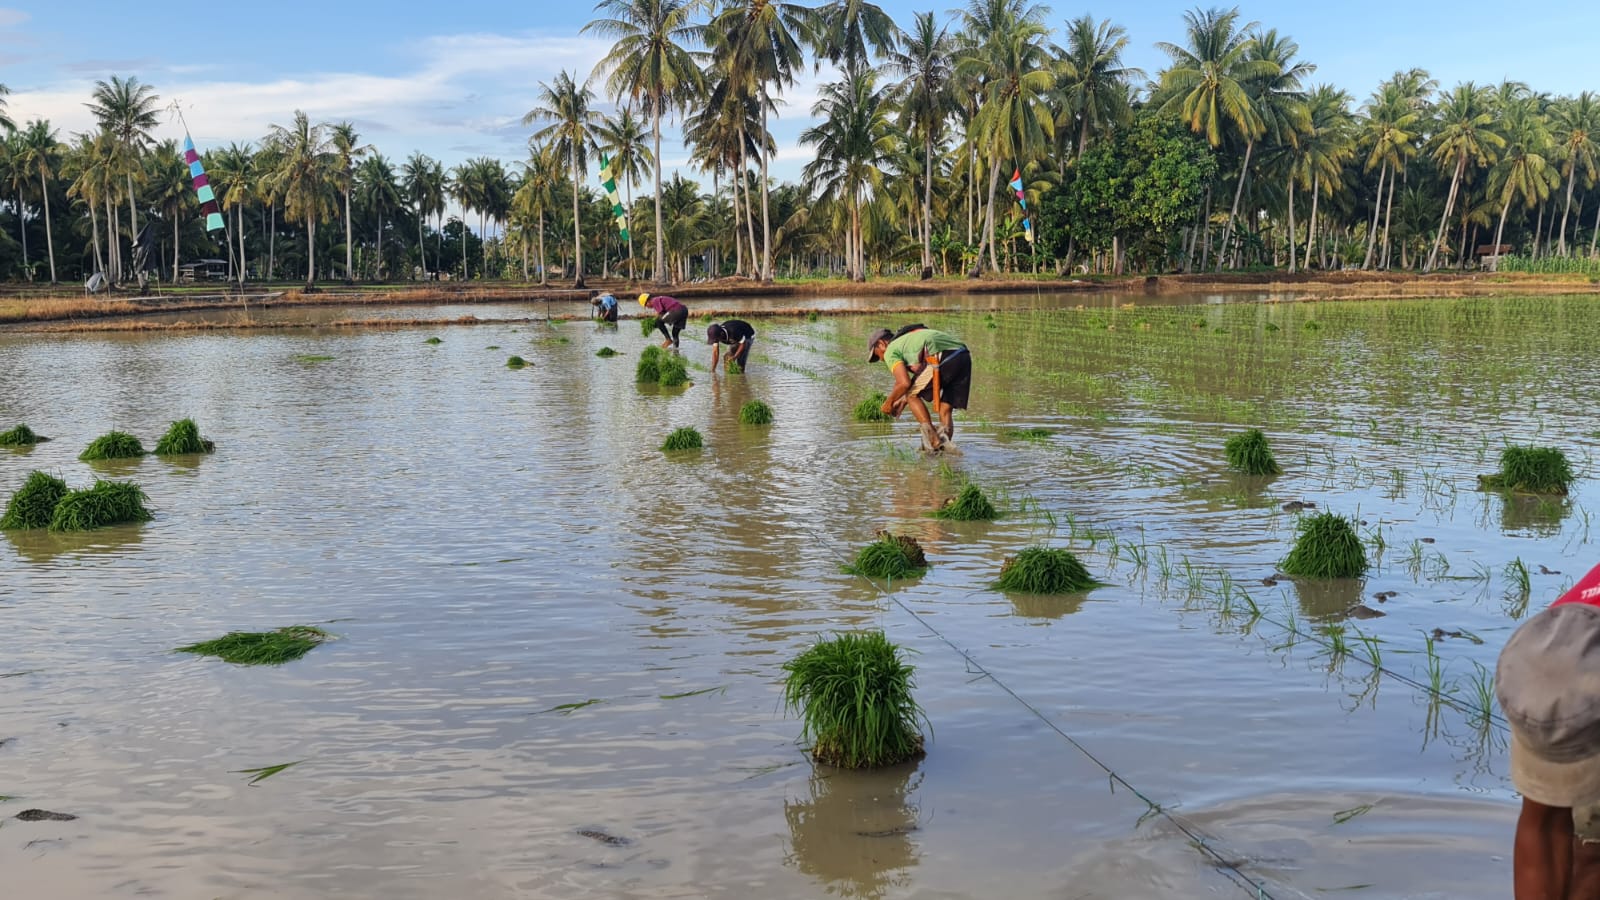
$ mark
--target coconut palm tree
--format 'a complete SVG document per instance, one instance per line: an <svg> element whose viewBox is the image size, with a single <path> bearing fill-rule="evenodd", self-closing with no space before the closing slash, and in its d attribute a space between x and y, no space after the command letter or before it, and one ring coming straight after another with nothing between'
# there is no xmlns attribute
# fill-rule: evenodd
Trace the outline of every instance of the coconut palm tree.
<svg viewBox="0 0 1600 900"><path fill-rule="evenodd" d="M177 283L180 261L180 227L186 209L196 203L189 182L189 169L175 140L162 141L145 160L145 182L150 189L148 198L155 210L172 225L172 267L168 276L171 283Z"/></svg>
<svg viewBox="0 0 1600 900"><path fill-rule="evenodd" d="M375 151L362 160L356 171L356 187L363 209L375 215L377 220L375 237L376 259L374 273L377 280L382 281L387 279L385 268L384 245L385 219L391 212L402 205L400 188L395 179L394 167L382 154Z"/></svg>
<svg viewBox="0 0 1600 900"><path fill-rule="evenodd" d="M29 122L19 135L15 147L14 166L38 179L40 199L44 214L51 285L57 283L49 194L49 183L54 177L59 164L62 150L48 121L40 119Z"/></svg>
<svg viewBox="0 0 1600 900"><path fill-rule="evenodd" d="M1076 132L1076 154L1081 155L1086 150L1091 134L1104 133L1115 125L1125 123L1131 115L1128 86L1131 81L1145 78L1143 71L1122 65L1122 54L1129 42L1125 28L1105 19L1097 23L1091 16L1085 15L1068 22L1066 53L1060 58L1056 94L1058 105L1057 132L1064 135Z"/></svg>
<svg viewBox="0 0 1600 900"><path fill-rule="evenodd" d="M1430 142L1430 155L1442 167L1449 165L1452 172L1451 184L1437 234L1423 271L1434 270L1447 225L1454 210L1460 185L1469 163L1481 167L1492 164L1498 150L1504 147L1506 142L1493 128L1494 113L1491 108L1489 91L1470 82L1463 82L1441 97L1435 107L1434 132Z"/></svg>
<svg viewBox="0 0 1600 900"><path fill-rule="evenodd" d="M594 146L592 131L601 116L591 108L596 95L588 87L577 84L569 73L563 70L551 83L540 82L539 105L524 115L522 121L525 126L543 120L551 123L533 135L533 140L550 143L569 160L572 190L574 242L574 285L581 288L584 284L582 254L581 218L579 208L581 189L581 168L586 165L587 154Z"/></svg>
<svg viewBox="0 0 1600 900"><path fill-rule="evenodd" d="M1547 199L1560 181L1555 168L1550 165L1547 154L1552 148L1550 136L1535 99L1526 97L1514 100L1501 113L1501 133L1504 138L1504 150L1490 174L1491 191L1501 209L1495 240L1497 249L1501 243L1508 212L1514 202L1520 199L1527 210Z"/></svg>
<svg viewBox="0 0 1600 900"><path fill-rule="evenodd" d="M1309 270L1311 250L1315 244L1319 201L1324 194L1331 196L1340 184L1346 163L1355 156L1354 121L1349 111L1351 101L1350 94L1327 85L1319 85L1310 91L1307 101L1308 128L1299 141L1296 154L1295 178L1313 194L1303 267ZM1295 271L1293 244L1293 230L1291 226L1290 272Z"/></svg>
<svg viewBox="0 0 1600 900"><path fill-rule="evenodd" d="M264 175L263 181L271 196L282 199L287 217L305 222L307 230L307 291L314 290L316 269L315 254L315 235L317 223L331 217L338 184L339 156L323 125L312 125L304 112L296 110L292 126L273 125L264 143L272 152L273 168Z"/></svg>
<svg viewBox="0 0 1600 900"><path fill-rule="evenodd" d="M0 84L0 129L7 131L14 130L15 126L13 120L4 112L7 106L7 102L4 98L10 94L10 88L4 84Z"/></svg>
<svg viewBox="0 0 1600 900"><path fill-rule="evenodd" d="M688 48L700 43L701 29L689 19L695 4L677 0L603 0L595 7L610 16L590 22L581 29L617 39L610 52L596 67L595 73L608 72L607 92L616 99L627 98L630 109L636 103L650 119L654 141L653 159L656 224L655 278L662 279L664 260L661 214L661 119L702 89L702 74L695 53Z"/></svg>
<svg viewBox="0 0 1600 900"><path fill-rule="evenodd" d="M820 60L826 60L848 71L866 68L869 50L882 57L893 56L902 36L893 19L880 7L865 0L831 0L815 8L812 39Z"/></svg>
<svg viewBox="0 0 1600 900"><path fill-rule="evenodd" d="M487 236L483 224L483 211L487 205L487 186L483 177L482 159L469 159L456 167L452 172L450 187L451 195L461 207L464 213L478 213L480 221L478 232L481 245L486 244ZM463 278L470 278L470 270L465 241L463 247ZM487 277L486 264L479 277ZM464 231L467 223L463 219Z"/></svg>
<svg viewBox="0 0 1600 900"><path fill-rule="evenodd" d="M423 277L427 277L428 269L425 248L424 220L443 207L445 201L441 175L436 179L434 174L441 164L420 152L413 152L402 169L401 178L403 190L417 217L418 231L418 247Z"/></svg>
<svg viewBox="0 0 1600 900"><path fill-rule="evenodd" d="M1384 207L1384 183L1389 182L1389 203L1392 208L1395 179L1390 180L1391 173L1397 173L1406 160L1418 152L1414 140L1420 114L1412 105L1399 84L1392 80L1380 86L1364 107L1363 140L1369 147L1365 162L1366 172L1379 167L1380 174L1371 222L1368 231L1367 251L1361 268L1370 268L1373 262L1377 239L1379 213Z"/></svg>
<svg viewBox="0 0 1600 900"><path fill-rule="evenodd" d="M329 138L336 156L336 166L334 172L335 184L343 194L346 231L345 247L346 255L345 282L353 282L353 226L351 214L351 196L355 183L355 162L364 156L370 148L360 144L360 136L352 122L343 121L332 125L328 130Z"/></svg>
<svg viewBox="0 0 1600 900"><path fill-rule="evenodd" d="M95 135L79 134L63 161L62 177L69 180L67 195L83 202L90 214L92 243L95 271L108 274L100 239L99 212L100 204L105 201L109 213L108 198L115 193L115 169L111 162L115 152L114 139L103 130Z"/></svg>
<svg viewBox="0 0 1600 900"><path fill-rule="evenodd" d="M923 278L930 277L932 272L931 223L934 148L955 106L951 90L952 62L952 46L947 27L938 25L930 11L915 14L911 30L903 35L902 48L888 54L888 71L902 80L895 86L900 99L900 125L908 134L922 137L924 162L922 210Z"/></svg>
<svg viewBox="0 0 1600 900"><path fill-rule="evenodd" d="M151 130L159 124L158 107L159 96L150 85L142 84L136 76L122 79L114 75L107 81L97 81L92 96L94 100L86 105L102 128L117 137L120 152L118 162L126 181L129 218L129 242L137 238L136 199L133 176L139 171L138 158L143 148L151 139ZM116 267L120 276L120 248L116 248L119 261Z"/></svg>
<svg viewBox="0 0 1600 900"><path fill-rule="evenodd" d="M811 114L822 121L800 134L800 142L816 146L816 157L803 171L804 179L821 185L824 196L840 199L847 205L850 217L847 250L850 277L857 281L865 279L865 255L863 249L861 211L868 190L881 184L881 169L893 151L895 137L890 118L890 108L877 90L876 79L871 70L846 71L844 80L824 86Z"/></svg>
<svg viewBox="0 0 1600 900"><path fill-rule="evenodd" d="M625 108L615 116L604 118L596 133L598 147L608 155L613 177L622 182L624 193L624 207L631 216L632 204L631 194L633 185L641 179L647 165L656 170L659 180L659 167L653 165L657 157L645 144L646 134L643 123L633 116L631 110ZM629 278L636 278L633 267L633 234L630 228L628 238ZM657 145L659 148L659 133L657 132ZM658 242L658 256L662 252ZM656 231L659 239L659 221ZM662 264L658 258L657 269Z"/></svg>
<svg viewBox="0 0 1600 900"><path fill-rule="evenodd" d="M803 43L815 43L815 16L809 7L784 0L731 0L712 21L707 34L714 37L713 52L724 57L724 68L740 92L747 90L753 95L760 118L759 156L762 205L762 240L759 273L762 280L770 282L772 275L769 170L771 151L767 119L774 93L779 94L794 83L795 73L804 63Z"/></svg>
<svg viewBox="0 0 1600 900"><path fill-rule="evenodd" d="M1581 171L1585 187L1593 187L1597 178L1597 162L1600 158L1600 101L1593 92L1585 91L1574 98L1565 98L1554 105L1551 111L1552 129L1562 173L1566 178L1565 203L1560 226L1558 252L1562 256L1568 255L1567 240L1568 223L1575 185Z"/></svg>
<svg viewBox="0 0 1600 900"><path fill-rule="evenodd" d="M538 264L540 284L546 284L545 218L553 206L554 191L559 179L559 164L552 149L542 144L530 143L528 157L522 164L523 169L521 182L513 199L513 210L523 217L524 223L530 219L535 222L538 234ZM524 261L524 277L527 278L526 255Z"/></svg>
<svg viewBox="0 0 1600 900"><path fill-rule="evenodd" d="M253 149L250 144L235 143L207 155L205 167L221 208L229 220L230 258L235 256L232 240L236 239L237 246L236 273L239 283L243 285L247 268L244 234L244 212L252 197L256 175Z"/></svg>

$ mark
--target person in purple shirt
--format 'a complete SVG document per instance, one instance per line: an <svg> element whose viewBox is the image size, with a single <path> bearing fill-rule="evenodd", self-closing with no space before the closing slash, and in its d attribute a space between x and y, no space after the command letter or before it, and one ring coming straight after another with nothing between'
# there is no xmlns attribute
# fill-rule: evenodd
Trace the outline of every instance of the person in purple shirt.
<svg viewBox="0 0 1600 900"><path fill-rule="evenodd" d="M647 293L641 293L638 298L640 305L655 312L657 319L656 326L666 339L661 346L675 348L679 347L679 336L688 318L688 310L684 305L670 296L660 295L652 297Z"/></svg>

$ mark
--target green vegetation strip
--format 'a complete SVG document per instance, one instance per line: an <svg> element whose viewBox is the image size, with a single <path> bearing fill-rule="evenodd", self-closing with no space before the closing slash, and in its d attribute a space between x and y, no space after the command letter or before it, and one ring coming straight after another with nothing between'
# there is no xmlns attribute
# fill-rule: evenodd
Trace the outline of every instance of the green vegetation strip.
<svg viewBox="0 0 1600 900"><path fill-rule="evenodd" d="M220 638L178 648L173 652L178 652L217 657L228 663L243 665L279 665L299 659L330 637L327 632L314 626L296 625L267 632L231 632Z"/></svg>
<svg viewBox="0 0 1600 900"><path fill-rule="evenodd" d="M137 437L127 433L113 430L93 440L79 456L81 461L94 461L136 458L145 455L145 451Z"/></svg>
<svg viewBox="0 0 1600 900"><path fill-rule="evenodd" d="M1330 512L1303 517L1297 525L1297 536L1293 548L1279 568L1288 575L1316 578L1353 578L1363 575L1369 566L1364 545L1360 541L1354 524L1349 518Z"/></svg>
<svg viewBox="0 0 1600 900"><path fill-rule="evenodd" d="M155 455L180 455L212 453L215 448L212 442L201 437L197 424L192 419L186 418L172 423L168 430L158 441L154 451Z"/></svg>
<svg viewBox="0 0 1600 900"><path fill-rule="evenodd" d="M30 473L23 486L12 496L0 518L0 530L19 530L45 528L50 525L58 504L69 492L65 481L38 470Z"/></svg>
<svg viewBox="0 0 1600 900"><path fill-rule="evenodd" d="M153 516L144 505L147 498L140 486L132 482L97 480L92 488L68 492L56 503L49 526L50 531L65 532L86 531L108 526L149 521Z"/></svg>
<svg viewBox="0 0 1600 900"><path fill-rule="evenodd" d="M782 667L786 673L784 696L786 709L799 713L802 723L802 739L810 741L812 754L819 762L844 768L867 768L891 765L916 757L922 752L923 739L918 732L918 721L926 717L912 696L914 668L901 659L901 651L880 632L843 633L833 638L821 640Z"/></svg>

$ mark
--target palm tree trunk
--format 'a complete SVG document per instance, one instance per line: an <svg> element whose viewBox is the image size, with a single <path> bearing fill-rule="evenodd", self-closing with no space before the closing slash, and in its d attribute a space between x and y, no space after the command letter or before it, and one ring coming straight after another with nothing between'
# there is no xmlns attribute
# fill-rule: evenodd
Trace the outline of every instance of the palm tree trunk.
<svg viewBox="0 0 1600 900"><path fill-rule="evenodd" d="M1442 241L1445 228L1454 206L1461 178L1466 162L1465 155L1458 157L1458 163L1453 174L1451 186L1447 195L1447 203L1440 224L1439 229L1429 255L1428 261L1424 268L1424 272L1432 271L1436 265L1439 245Z"/></svg>
<svg viewBox="0 0 1600 900"><path fill-rule="evenodd" d="M107 212L108 225L107 232L108 244L107 251L108 267L107 276L113 284L119 282L121 277L120 239L117 233L117 224L109 191L104 199Z"/></svg>
<svg viewBox="0 0 1600 900"><path fill-rule="evenodd" d="M307 289L314 288L315 278L315 261L314 252L315 230L315 220L308 214L306 221L308 230L307 240L308 264Z"/></svg>
<svg viewBox="0 0 1600 900"><path fill-rule="evenodd" d="M487 281L488 273L489 245L486 224L487 217L484 213L480 212L480 237L482 261L482 270L480 278Z"/></svg>
<svg viewBox="0 0 1600 900"><path fill-rule="evenodd" d="M547 272L545 242L545 230L543 213L540 209L538 229L539 233L539 262L540 284L544 286L547 282L546 278Z"/></svg>
<svg viewBox="0 0 1600 900"><path fill-rule="evenodd" d="M1390 178L1383 230L1383 252L1381 268L1388 271L1390 265L1390 225L1392 217L1395 184L1398 178Z"/></svg>
<svg viewBox="0 0 1600 900"><path fill-rule="evenodd" d="M767 114L767 105L763 97L762 108L761 178L762 217L763 233L761 261L761 281L772 282L771 261L771 238L768 175L769 155L766 139L768 131Z"/></svg>
<svg viewBox="0 0 1600 900"><path fill-rule="evenodd" d="M1379 218L1383 207L1384 185L1389 172L1388 164L1385 160L1380 170L1380 179L1377 189L1374 209L1369 227L1366 252L1361 268L1366 271L1372 267L1375 252Z"/></svg>
<svg viewBox="0 0 1600 900"><path fill-rule="evenodd" d="M1292 169L1288 179L1288 265L1288 273L1296 273L1297 267L1296 226L1294 204L1294 194L1295 180Z"/></svg>
<svg viewBox="0 0 1600 900"><path fill-rule="evenodd" d="M931 130L925 142L925 175L922 228L923 246L923 277L931 276L932 265L931 234L932 159L933 147Z"/></svg>
<svg viewBox="0 0 1600 900"><path fill-rule="evenodd" d="M131 171L126 174L126 182L128 194L128 207L130 218L130 231L129 235L130 245L130 263L133 255L133 243L137 241L138 232L136 222L136 206Z"/></svg>
<svg viewBox="0 0 1600 900"><path fill-rule="evenodd" d="M247 262L245 256L244 219L244 211L242 203L237 209L238 229L237 228L239 259L238 257L239 275L239 283L242 289L246 278Z"/></svg>
<svg viewBox="0 0 1600 900"><path fill-rule="evenodd" d="M98 222L98 214L94 203L90 201L87 205L91 214L91 223L95 269L103 273L105 269L102 259L102 252Z"/></svg>
<svg viewBox="0 0 1600 900"><path fill-rule="evenodd" d="M48 192L43 170L41 168L40 175L42 205L44 209L45 217L47 244L47 251L49 260L50 276L50 284L57 284L57 277L53 251L53 240Z"/></svg>
<svg viewBox="0 0 1600 900"><path fill-rule="evenodd" d="M1207 188L1206 200L1202 224L1202 256L1199 271L1204 271L1209 265L1209 255L1211 247L1211 234L1210 221L1212 213L1213 190L1215 183L1214 178Z"/></svg>
<svg viewBox="0 0 1600 900"><path fill-rule="evenodd" d="M1241 172L1229 218L1224 233L1221 250L1218 259L1218 270L1222 267L1234 231L1238 210L1248 173L1248 169L1253 150L1253 140L1247 142L1246 153L1242 162Z"/></svg>
<svg viewBox="0 0 1600 900"><path fill-rule="evenodd" d="M177 215L173 214L173 265L171 273L170 282L176 285L178 278L178 271L180 262L179 245L179 224Z"/></svg>
<svg viewBox="0 0 1600 900"><path fill-rule="evenodd" d="M267 272L267 278L271 281L275 276L275 247L276 225L276 204L275 200L270 204L269 211L270 228L269 245L269 260Z"/></svg>
<svg viewBox="0 0 1600 900"><path fill-rule="evenodd" d="M348 283L354 280L353 271L353 226L351 214L351 190L347 187L344 191L344 216L346 227L346 267L344 280ZM350 178L350 174L347 169L346 176Z"/></svg>
<svg viewBox="0 0 1600 900"><path fill-rule="evenodd" d="M1600 204L1597 204L1596 211L1596 216L1593 236L1591 240L1590 256L1594 257L1596 254L1597 245L1600 245Z"/></svg>
<svg viewBox="0 0 1600 900"><path fill-rule="evenodd" d="M1568 222L1568 217L1571 211L1573 192L1575 182L1576 166L1574 165L1569 175L1566 193L1564 211L1561 220L1558 250L1559 255L1567 256L1567 245L1566 238Z"/></svg>
<svg viewBox="0 0 1600 900"><path fill-rule="evenodd" d="M1313 177L1312 189L1313 193L1313 199L1308 227L1308 236L1305 251L1303 268L1309 272L1312 250L1315 240L1318 209L1318 203L1320 196L1320 187L1319 183L1320 173L1316 173Z"/></svg>
<svg viewBox="0 0 1600 900"><path fill-rule="evenodd" d="M658 283L665 280L665 261L662 204L661 119L660 103L655 103L653 107L654 170L655 240L654 278ZM631 231L630 233L630 259L632 258Z"/></svg>
<svg viewBox="0 0 1600 900"><path fill-rule="evenodd" d="M419 241L418 247L423 279L426 280L428 271L425 247L425 237L423 221L424 217L419 203L417 210Z"/></svg>
<svg viewBox="0 0 1600 900"><path fill-rule="evenodd" d="M634 250L633 231L631 219L632 210L631 197L631 187L632 175L624 185L625 195L625 220L629 226L627 230L628 236L627 240L628 248L628 274L630 282L636 280L636 271Z"/></svg>
<svg viewBox="0 0 1600 900"><path fill-rule="evenodd" d="M987 244L991 268L997 273L999 269L996 255L994 219L995 213L995 195L999 182L1001 162L997 156L993 163L990 188L986 205L985 232L985 240Z"/></svg>
<svg viewBox="0 0 1600 900"><path fill-rule="evenodd" d="M581 249L581 224L579 216L579 173L576 153L578 136L574 135L569 145L569 150L571 165L573 201L574 231L574 287L583 287L583 269Z"/></svg>
<svg viewBox="0 0 1600 900"><path fill-rule="evenodd" d="M19 229L21 240L22 259L25 272L29 281L32 281L32 274L28 258L27 233L26 208L21 198L21 191L19 187L17 205Z"/></svg>
<svg viewBox="0 0 1600 900"><path fill-rule="evenodd" d="M734 218L734 224L733 236L736 255L736 261L735 274L742 274L744 270L744 247L741 232L742 219L740 207L738 178L730 179L731 196Z"/></svg>
<svg viewBox="0 0 1600 900"><path fill-rule="evenodd" d="M1498 266L1501 254L1500 250L1500 246L1503 235L1503 231L1510 205L1509 198L1504 203L1496 232L1494 249L1495 253L1495 262L1494 271L1498 271Z"/></svg>

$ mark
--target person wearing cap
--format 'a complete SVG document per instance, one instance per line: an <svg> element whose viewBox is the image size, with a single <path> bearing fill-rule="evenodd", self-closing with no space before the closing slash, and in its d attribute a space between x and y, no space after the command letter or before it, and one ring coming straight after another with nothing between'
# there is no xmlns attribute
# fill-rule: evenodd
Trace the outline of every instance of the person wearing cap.
<svg viewBox="0 0 1600 900"><path fill-rule="evenodd" d="M728 345L732 348L727 352L725 366L730 366L736 362L741 372L748 368L748 358L755 335L753 327L745 321L737 319L731 319L721 323L714 323L708 326L707 335L707 343L713 346L711 368L714 372L717 366L722 345Z"/></svg>
<svg viewBox="0 0 1600 900"><path fill-rule="evenodd" d="M1496 696L1510 726L1510 775L1523 800L1514 840L1513 872L1514 900L1589 900L1600 897L1600 566L1594 568L1561 598L1517 628L1500 653L1495 680Z"/></svg>
<svg viewBox="0 0 1600 900"><path fill-rule="evenodd" d="M595 313L601 321L614 324L618 321L619 305L615 297L608 292L593 294L590 301Z"/></svg>
<svg viewBox="0 0 1600 900"><path fill-rule="evenodd" d="M896 382L881 408L884 413L896 417L909 405L922 430L924 446L931 452L938 452L954 436L953 410L967 408L971 376L971 357L967 347L951 335L929 328L919 327L898 334L882 327L869 336L869 362L884 361ZM930 402L940 421L934 425L928 406Z"/></svg>
<svg viewBox="0 0 1600 900"><path fill-rule="evenodd" d="M639 305L656 312L656 326L666 339L661 346L675 348L679 346L679 336L686 322L688 315L687 308L671 296L659 295L653 297L647 293L641 293L638 297Z"/></svg>

